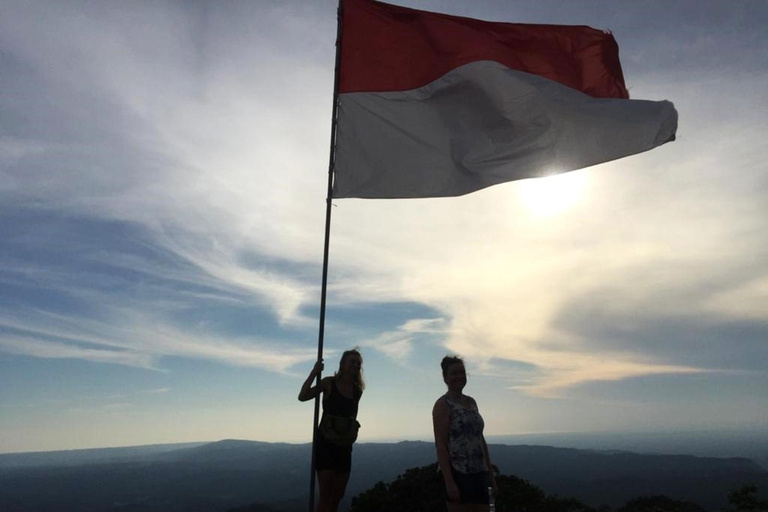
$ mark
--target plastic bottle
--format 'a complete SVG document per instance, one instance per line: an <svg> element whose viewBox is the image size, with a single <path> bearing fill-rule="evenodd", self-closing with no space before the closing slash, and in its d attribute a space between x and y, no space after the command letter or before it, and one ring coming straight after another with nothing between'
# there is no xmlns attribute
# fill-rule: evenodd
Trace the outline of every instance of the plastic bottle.
<svg viewBox="0 0 768 512"><path fill-rule="evenodd" d="M493 490L493 487L489 486L488 488L489 504L489 512L496 512L495 503L495 498Z"/></svg>

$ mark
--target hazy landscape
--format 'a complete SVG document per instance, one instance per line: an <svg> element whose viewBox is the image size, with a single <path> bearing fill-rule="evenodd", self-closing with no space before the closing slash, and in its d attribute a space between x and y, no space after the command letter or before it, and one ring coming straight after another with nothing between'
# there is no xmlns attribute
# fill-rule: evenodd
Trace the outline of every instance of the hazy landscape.
<svg viewBox="0 0 768 512"><path fill-rule="evenodd" d="M622 98L597 96L579 61L597 64L607 53L545 32L487 55L436 28L413 33L431 59L419 64L417 46L403 50L401 37L358 59L390 77L378 58L387 53L422 77L401 91L385 84L352 93L338 48L355 48L355 8L385 8L367 0L344 0L348 17L339 16L339 0L182 1L0 0L0 512L254 512L307 510L312 404L295 400L312 367L322 358L324 377L339 373L342 353L360 347L366 387L357 418L363 426L343 511L408 473L434 478L431 407L446 390L440 362L447 354L464 357L468 380L464 393L477 399L494 461L509 480L524 479L548 496L572 496L599 512L620 512L637 495L660 494L723 512L729 492L751 482L768 492L768 152L765 109L768 74L768 1L462 0L390 0L384 2L436 14L409 14L404 20L458 17L479 28L511 23L589 32L610 47L613 82ZM403 189L389 199L358 199L328 190L347 169L386 169L394 176L414 164L416 148L430 163L402 176ZM632 115L605 118L582 108L614 109L627 100L638 109L670 101L679 114L677 139L654 149L630 134L647 122ZM465 169L455 179L486 176L484 189L462 195L415 197L414 177L431 168L436 192L455 180L444 169ZM552 40L550 64L501 72L495 62ZM422 97L391 126L354 98L379 90L393 112ZM492 77L519 76L517 86L460 78L484 61ZM573 81L545 83L542 69L573 73ZM350 114L368 112L377 129L363 130ZM478 41L501 42L494 29L474 31ZM412 134L409 140L386 144L378 135ZM351 512L435 512L395 507ZM578 84L587 85L550 99L545 93ZM428 76L421 73L442 61L453 64ZM351 148L369 163L349 166ZM624 146L649 149L621 159ZM594 151L575 143L585 134ZM613 147L608 161L594 156ZM383 164L396 156L404 165Z"/></svg>
<svg viewBox="0 0 768 512"><path fill-rule="evenodd" d="M237 440L225 440L211 443L193 443L37 453L0 454L0 507L4 512L61 511L201 511L220 512L258 502L286 512L306 510L310 444L269 443ZM521 443L529 436L507 436L516 444L499 444L491 437L491 455L501 473L524 478L552 495L576 498L591 506L617 507L638 496L664 495L698 504L712 511L727 506L727 493L745 484L756 484L763 495L768 487L766 436L754 435L731 440L731 449L752 450L752 458L742 451L726 457L680 454L660 454L647 439L644 445L639 434L621 436L576 434L560 437L561 444L578 444L591 440L599 449L581 449ZM361 443L354 448L354 468L343 510L352 498L381 481L390 482L407 469L434 463L434 446L427 441L405 441L396 443ZM689 443L704 445L703 438L711 439L709 450L715 451L730 446L714 434L688 434ZM640 454L614 448L625 444L645 447ZM656 445L660 447L665 437L657 434ZM615 449L600 449L601 443Z"/></svg>

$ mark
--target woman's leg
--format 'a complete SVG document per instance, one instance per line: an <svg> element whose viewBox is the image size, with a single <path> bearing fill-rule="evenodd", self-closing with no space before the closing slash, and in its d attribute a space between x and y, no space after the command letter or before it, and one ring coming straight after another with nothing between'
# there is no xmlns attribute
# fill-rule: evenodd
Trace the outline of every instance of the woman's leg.
<svg viewBox="0 0 768 512"><path fill-rule="evenodd" d="M317 512L334 512L334 509L332 505L333 483L335 472L331 470L317 470L318 490L318 497Z"/></svg>
<svg viewBox="0 0 768 512"><path fill-rule="evenodd" d="M338 473L332 470L323 470L317 472L319 487L319 498L317 512L337 512L340 501L343 499L350 474L348 473Z"/></svg>
<svg viewBox="0 0 768 512"><path fill-rule="evenodd" d="M334 499L333 506L333 512L337 511L340 503L344 497L346 488L350 475L350 473L335 473L333 481L333 495Z"/></svg>
<svg viewBox="0 0 768 512"><path fill-rule="evenodd" d="M484 504L487 488L487 482L486 475L477 473L469 474L463 474L452 470L454 479L459 489L462 498L476 503L446 502L448 512L488 512L490 507L488 504Z"/></svg>
<svg viewBox="0 0 768 512"><path fill-rule="evenodd" d="M446 504L447 512L464 512L464 505L460 503L450 501L446 501Z"/></svg>

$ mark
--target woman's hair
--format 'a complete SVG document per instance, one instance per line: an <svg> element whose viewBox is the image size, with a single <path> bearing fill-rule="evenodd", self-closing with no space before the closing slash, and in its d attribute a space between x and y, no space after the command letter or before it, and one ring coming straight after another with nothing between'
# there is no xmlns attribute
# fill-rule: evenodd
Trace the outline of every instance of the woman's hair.
<svg viewBox="0 0 768 512"><path fill-rule="evenodd" d="M363 359L358 347L354 348L346 351L342 355L339 364L339 369L335 375L341 373L344 362L347 357L351 355L356 355L360 358L361 362L361 366L360 371L355 377L354 381L362 391L365 389L365 383L363 374L362 363Z"/></svg>
<svg viewBox="0 0 768 512"><path fill-rule="evenodd" d="M452 365L458 363L463 365L464 363L463 358L456 356L446 356L442 359L441 364L442 372L443 376L445 376L448 368Z"/></svg>

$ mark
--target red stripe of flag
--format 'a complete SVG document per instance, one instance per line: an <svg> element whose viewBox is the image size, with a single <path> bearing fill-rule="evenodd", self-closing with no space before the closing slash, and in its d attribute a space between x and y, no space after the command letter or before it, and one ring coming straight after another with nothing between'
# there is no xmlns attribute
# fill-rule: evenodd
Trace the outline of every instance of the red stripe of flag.
<svg viewBox="0 0 768 512"><path fill-rule="evenodd" d="M628 98L618 54L618 45L610 33L583 26L546 25L491 22L412 9L370 0L344 0L344 9L339 92L381 92L410 90L426 85L458 67L468 63L484 60L496 61L510 68L547 78L597 98Z"/></svg>

